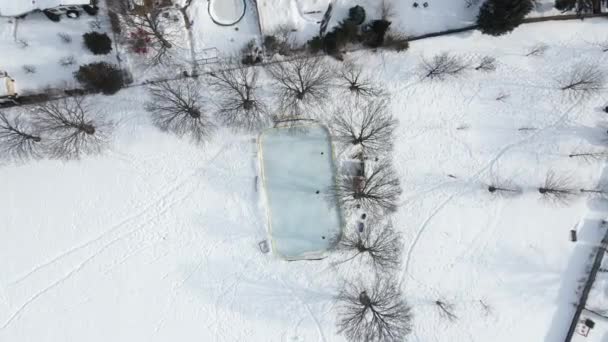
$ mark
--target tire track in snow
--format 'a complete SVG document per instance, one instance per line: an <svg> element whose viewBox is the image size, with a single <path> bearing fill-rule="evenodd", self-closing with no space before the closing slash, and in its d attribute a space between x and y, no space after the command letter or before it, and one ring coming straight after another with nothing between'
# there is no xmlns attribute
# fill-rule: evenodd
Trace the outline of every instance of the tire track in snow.
<svg viewBox="0 0 608 342"><path fill-rule="evenodd" d="M302 299L292 288L288 286L282 278L278 278L282 284L284 288L290 292L293 296L297 298L300 303L304 306L311 318L313 322L316 326L317 332L321 341L325 342L327 341L324 335L320 324L318 320L311 310L309 305L305 302Z"/></svg>
<svg viewBox="0 0 608 342"><path fill-rule="evenodd" d="M208 166L198 169L175 183L168 189L156 200L144 205L142 209L135 214L128 216L112 226L109 230L105 231L91 240L90 240L70 249L39 265L14 280L6 284L9 286L14 286L22 282L37 272L47 267L52 265L60 260L81 250L101 240L113 232L117 231L125 225L134 220L141 217L149 211L181 188L193 177L200 174L210 167L212 162L218 158L225 150L230 145L235 141L232 141L221 146L217 153L211 158L203 163Z"/></svg>
<svg viewBox="0 0 608 342"><path fill-rule="evenodd" d="M149 223L166 213L170 209L190 197L194 191L194 190L188 192L183 196L167 204L158 211L158 214L153 216L135 228L117 237L106 244L62 277L57 280L36 293L27 300L20 306L17 309L0 328L0 329L4 330L31 304L48 292L61 284L65 281L69 279L81 270L103 252L118 242L139 231L147 227Z"/></svg>
<svg viewBox="0 0 608 342"><path fill-rule="evenodd" d="M413 252L422 235L430 222L447 204L451 202L453 198L462 194L467 191L469 186L480 178L487 170L491 169L500 158L514 147L521 145L543 133L548 129L553 128L562 123L567 119L572 110L578 106L582 99L579 99L552 123L536 131L532 134L523 138L504 147L484 166L465 182L463 190L454 192L446 198L436 207L432 211L423 222L418 229L412 242L408 248L406 255L405 266L401 274L399 283L402 287L406 275L409 274L409 268Z"/></svg>
<svg viewBox="0 0 608 342"><path fill-rule="evenodd" d="M111 246L129 236L145 228L150 222L166 213L167 211L188 198L194 193L195 189L192 189L183 196L163 206L162 205L166 199L176 192L192 177L203 172L209 167L209 163L216 159L227 148L230 143L225 143L219 150L210 160L206 161L207 167L198 169L190 175L184 178L178 185L173 187L171 191L163 195L161 199L154 202L149 208L161 203L161 208L156 212L159 213L151 217L135 228L119 236L103 246L96 252L83 261L75 268L59 279L43 289L39 291L23 303L8 319L0 328L3 330L9 326L27 307L39 298L51 290L70 278L81 270L96 257L102 253ZM104 233L93 241L98 241L108 234ZM56 260L58 260L62 257L57 257ZM85 244L89 245L93 242ZM143 216L144 213L138 216Z"/></svg>

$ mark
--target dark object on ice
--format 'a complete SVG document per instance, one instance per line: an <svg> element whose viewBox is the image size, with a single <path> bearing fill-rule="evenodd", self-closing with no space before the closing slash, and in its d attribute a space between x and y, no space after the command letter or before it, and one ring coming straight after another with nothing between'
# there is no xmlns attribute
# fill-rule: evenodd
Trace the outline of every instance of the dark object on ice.
<svg viewBox="0 0 608 342"><path fill-rule="evenodd" d="M361 219L365 220L367 216L366 212L365 214L364 212L361 216Z"/></svg>
<svg viewBox="0 0 608 342"><path fill-rule="evenodd" d="M365 225L364 224L364 223L360 221L358 222L357 223L357 228L360 233L362 233L364 230Z"/></svg>
<svg viewBox="0 0 608 342"><path fill-rule="evenodd" d="M429 6L428 2L424 2L423 5L424 8L427 8Z"/></svg>
<svg viewBox="0 0 608 342"><path fill-rule="evenodd" d="M321 152L321 155L324 155L324 152Z"/></svg>
<svg viewBox="0 0 608 342"><path fill-rule="evenodd" d="M326 237L324 236L322 236L322 239L326 239Z"/></svg>
<svg viewBox="0 0 608 342"><path fill-rule="evenodd" d="M602 110L607 113L608 113L608 106L607 106Z"/></svg>
<svg viewBox="0 0 608 342"><path fill-rule="evenodd" d="M319 194L321 192L318 190L317 189L316 194Z"/></svg>
<svg viewBox="0 0 608 342"><path fill-rule="evenodd" d="M414 1L413 6L415 8L419 7L419 5L416 1L415 3Z"/></svg>

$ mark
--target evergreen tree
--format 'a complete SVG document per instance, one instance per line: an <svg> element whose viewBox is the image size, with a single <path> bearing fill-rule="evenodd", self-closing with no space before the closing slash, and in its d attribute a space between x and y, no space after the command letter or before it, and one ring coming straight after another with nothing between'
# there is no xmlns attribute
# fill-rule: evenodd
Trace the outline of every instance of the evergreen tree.
<svg viewBox="0 0 608 342"><path fill-rule="evenodd" d="M531 0L486 0L481 7L477 20L477 23L481 32L488 35L499 36L508 33L521 24L524 18L533 8L533 4Z"/></svg>

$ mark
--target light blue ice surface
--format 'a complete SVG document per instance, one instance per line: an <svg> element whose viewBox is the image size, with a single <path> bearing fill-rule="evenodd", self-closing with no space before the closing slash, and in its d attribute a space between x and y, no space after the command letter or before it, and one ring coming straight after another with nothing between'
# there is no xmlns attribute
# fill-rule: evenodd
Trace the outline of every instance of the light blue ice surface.
<svg viewBox="0 0 608 342"><path fill-rule="evenodd" d="M300 129L276 128L265 131L260 138L264 183L267 199L267 209L274 252L289 260L321 257L324 251L331 247L331 240L341 232L341 214L338 206L327 194L328 189L334 184L334 165L329 133L325 127L318 125L311 125Z"/></svg>

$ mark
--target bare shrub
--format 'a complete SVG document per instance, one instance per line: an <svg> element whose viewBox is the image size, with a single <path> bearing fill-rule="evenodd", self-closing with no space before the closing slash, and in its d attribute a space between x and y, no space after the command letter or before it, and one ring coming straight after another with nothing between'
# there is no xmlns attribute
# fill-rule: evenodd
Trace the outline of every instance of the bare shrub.
<svg viewBox="0 0 608 342"><path fill-rule="evenodd" d="M61 42L67 44L71 43L72 42L72 38L69 34L61 32L62 33L58 33L58 36Z"/></svg>
<svg viewBox="0 0 608 342"><path fill-rule="evenodd" d="M601 161L608 159L608 152L603 150L579 150L572 153L567 157L581 160L585 162L590 163Z"/></svg>
<svg viewBox="0 0 608 342"><path fill-rule="evenodd" d="M364 104L351 104L338 108L337 112L333 115L330 123L330 127L335 140L345 148L352 146L360 146L365 154L381 154L390 151L393 145L393 134L399 122L391 115L388 109L386 101L377 100L368 102Z"/></svg>
<svg viewBox="0 0 608 342"><path fill-rule="evenodd" d="M361 285L346 284L337 298L338 306L338 315L337 324L339 333L344 334L349 341L360 342L391 341L404 341L406 337L411 331L412 314L410 308L403 297L397 285L391 280L377 280L371 288Z"/></svg>
<svg viewBox="0 0 608 342"><path fill-rule="evenodd" d="M41 156L42 139L39 134L31 124L22 120L21 115L14 116L11 120L5 113L0 112L0 155L19 160L25 160L31 158L37 158Z"/></svg>
<svg viewBox="0 0 608 342"><path fill-rule="evenodd" d="M310 58L300 58L285 62L272 64L267 67L268 72L275 82L275 86L279 101L281 110L290 112L295 115L301 115L304 110L309 109L313 110L323 107L328 99L331 83L333 76L329 69L324 64L325 62L322 57L314 57Z"/></svg>
<svg viewBox="0 0 608 342"><path fill-rule="evenodd" d="M23 39L20 39L16 41L16 42L19 48L24 49L25 49L29 47L29 42Z"/></svg>
<svg viewBox="0 0 608 342"><path fill-rule="evenodd" d="M210 82L217 95L218 103L217 115L223 123L229 126L251 130L262 127L268 123L270 117L268 108L258 96L258 87L259 69L238 67L228 68L228 64L221 68L221 70L210 73Z"/></svg>
<svg viewBox="0 0 608 342"><path fill-rule="evenodd" d="M475 67L474 69L478 71L483 71L488 72L497 70L496 69L496 60L494 57L488 56L484 56Z"/></svg>
<svg viewBox="0 0 608 342"><path fill-rule="evenodd" d="M352 62L345 62L337 75L338 87L342 89L346 92L354 95L357 97L374 97L383 96L385 92L383 90L376 82L372 80L368 73L364 72L363 67Z"/></svg>
<svg viewBox="0 0 608 342"><path fill-rule="evenodd" d="M400 234L394 230L391 222L382 222L378 220L368 220L362 233L355 230L349 230L342 238L339 244L339 248L347 253L347 258L340 263L352 261L356 261L362 264L370 266L378 275L397 269L400 265L403 243L402 239Z"/></svg>
<svg viewBox="0 0 608 342"><path fill-rule="evenodd" d="M440 312L440 315L452 322L457 320L457 316L453 313L454 309L454 308L453 304L448 303L444 301L438 300L434 302Z"/></svg>
<svg viewBox="0 0 608 342"><path fill-rule="evenodd" d="M578 195L578 192L573 185L573 181L568 177L562 176L557 176L553 171L549 171L546 176L544 184L538 188L538 191L545 200L558 204L568 204L572 199Z"/></svg>
<svg viewBox="0 0 608 342"><path fill-rule="evenodd" d="M37 70L36 66L32 65L23 65L22 67L23 71L27 74L34 74L38 71Z"/></svg>
<svg viewBox="0 0 608 342"><path fill-rule="evenodd" d="M293 54L293 51L298 48L295 42L294 35L291 33L295 30L291 27L286 25L280 25L272 34L264 36L263 45L267 54L271 55L278 54L285 56L289 56Z"/></svg>
<svg viewBox="0 0 608 342"><path fill-rule="evenodd" d="M59 64L64 67L66 67L71 66L76 64L76 60L74 56L68 56L64 57L59 60Z"/></svg>
<svg viewBox="0 0 608 342"><path fill-rule="evenodd" d="M395 15L395 10L392 1L394 0L381 0L380 3L380 7L381 19L387 21L392 21L392 17L393 19Z"/></svg>
<svg viewBox="0 0 608 342"><path fill-rule="evenodd" d="M500 196L509 197L521 194L522 191L521 188L514 185L509 181L502 180L495 178L485 186L488 192L494 195Z"/></svg>
<svg viewBox="0 0 608 342"><path fill-rule="evenodd" d="M180 136L187 136L197 143L203 143L209 138L215 127L205 111L204 104L204 99L200 91L201 85L191 78L186 78L171 82L160 82L149 85L148 88L150 96L150 100L146 103L146 109L151 113L153 123L162 130L170 132Z"/></svg>
<svg viewBox="0 0 608 342"><path fill-rule="evenodd" d="M423 78L443 80L448 77L455 77L461 75L469 67L469 63L463 58L459 56L451 55L446 52L434 56L431 60L423 59L422 62L421 67L424 73Z"/></svg>
<svg viewBox="0 0 608 342"><path fill-rule="evenodd" d="M606 80L605 75L596 65L588 64L579 64L573 68L571 72L563 76L559 83L560 90L569 93L569 95L575 99L584 98L596 94L602 90Z"/></svg>
<svg viewBox="0 0 608 342"><path fill-rule="evenodd" d="M544 55L544 54L549 47L549 46L543 43L539 43L529 48L525 55L526 56L528 57L533 56L540 56Z"/></svg>
<svg viewBox="0 0 608 342"><path fill-rule="evenodd" d="M343 175L339 176L335 186L329 191L337 200L342 205L347 208L360 207L366 210L371 214L376 214L380 215L389 212L394 212L397 208L397 201L402 192L399 179L392 165L387 160L370 165L366 165L361 175Z"/></svg>
<svg viewBox="0 0 608 342"><path fill-rule="evenodd" d="M48 152L51 157L65 159L76 159L84 155L100 153L107 144L111 133L112 124L104 119L97 113L92 112L88 104L83 97L75 96L53 101L46 102L38 106L33 120L36 127L48 138Z"/></svg>

